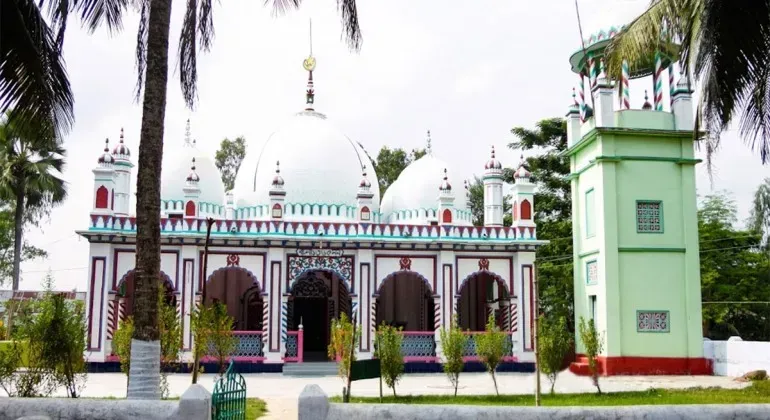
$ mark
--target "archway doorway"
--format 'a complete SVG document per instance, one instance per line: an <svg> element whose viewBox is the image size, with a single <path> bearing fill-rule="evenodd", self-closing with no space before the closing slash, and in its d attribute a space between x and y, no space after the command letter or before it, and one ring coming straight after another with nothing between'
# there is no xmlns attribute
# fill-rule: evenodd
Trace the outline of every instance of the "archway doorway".
<svg viewBox="0 0 770 420"><path fill-rule="evenodd" d="M462 284L459 293L458 313L460 326L463 331L484 331L489 316L493 315L497 326L503 331L507 331L510 317L510 296L502 278L487 271L479 271L469 276Z"/></svg>
<svg viewBox="0 0 770 420"><path fill-rule="evenodd" d="M250 272L244 268L232 266L218 269L211 274L207 281L206 300L204 304L208 306L218 301L226 305L229 316L233 318L233 331L262 331L263 301L260 288L256 277Z"/></svg>
<svg viewBox="0 0 770 420"><path fill-rule="evenodd" d="M396 327L401 327L403 331L435 331L435 321L434 300L430 287L425 279L417 273L409 271L402 271L391 274L384 279L376 297L376 328L383 323Z"/></svg>
<svg viewBox="0 0 770 420"><path fill-rule="evenodd" d="M311 270L303 273L296 280L290 292L287 317L289 330L298 330L300 323L303 327L303 343L304 361L308 362L328 360L327 350L330 340L331 319L337 319L344 313L350 318L352 310L352 302L349 291L341 277L332 271L322 270Z"/></svg>
<svg viewBox="0 0 770 420"><path fill-rule="evenodd" d="M135 272L132 270L122 278L117 287L117 295L121 309L119 318L120 322L133 315L134 309L135 277ZM165 303L168 305L177 306L177 299L173 283L165 273L161 272L160 279L164 294Z"/></svg>

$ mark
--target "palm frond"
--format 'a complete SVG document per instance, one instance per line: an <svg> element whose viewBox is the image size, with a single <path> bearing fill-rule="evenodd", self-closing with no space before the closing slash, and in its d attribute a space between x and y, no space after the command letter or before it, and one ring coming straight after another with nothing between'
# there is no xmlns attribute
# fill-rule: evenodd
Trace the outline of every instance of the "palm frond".
<svg viewBox="0 0 770 420"><path fill-rule="evenodd" d="M52 31L41 14L40 10L33 0L2 0L0 4L0 51L0 113L14 108L11 118L16 119L15 125L53 127L58 136L66 133L71 127L74 120L74 102L73 95L57 42Z"/></svg>
<svg viewBox="0 0 770 420"><path fill-rule="evenodd" d="M274 15L281 15L286 13L290 9L299 9L302 0L265 0L264 4L267 6L271 3L273 4L271 9Z"/></svg>
<svg viewBox="0 0 770 420"><path fill-rule="evenodd" d="M180 81L183 95L188 108L192 108L197 97L197 33L198 28L197 21L197 0L187 0L187 7L180 35L178 50Z"/></svg>
<svg viewBox="0 0 770 420"><path fill-rule="evenodd" d="M201 0L199 8L198 25L198 31L200 38L200 48L204 51L208 52L212 44L215 33L213 24L212 7L212 0Z"/></svg>
<svg viewBox="0 0 770 420"><path fill-rule="evenodd" d="M135 88L135 99L138 103L141 98L145 77L145 73L147 62L147 45L149 24L150 0L137 0L137 5L139 9L139 25L137 33L137 41L136 45L135 56L137 71L137 82Z"/></svg>
<svg viewBox="0 0 770 420"><path fill-rule="evenodd" d="M338 8L341 14L343 29L346 35L346 40L350 48L355 51L359 51L361 47L362 37L358 18L356 0L337 0Z"/></svg>
<svg viewBox="0 0 770 420"><path fill-rule="evenodd" d="M74 0L74 9L79 12L84 25L92 32L105 24L111 33L119 32L122 28L123 15L133 0Z"/></svg>

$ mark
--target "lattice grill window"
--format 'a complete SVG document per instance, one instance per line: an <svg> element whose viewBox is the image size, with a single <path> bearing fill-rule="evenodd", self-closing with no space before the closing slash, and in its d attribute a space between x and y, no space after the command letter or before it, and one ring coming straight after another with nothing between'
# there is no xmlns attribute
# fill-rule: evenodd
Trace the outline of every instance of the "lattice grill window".
<svg viewBox="0 0 770 420"><path fill-rule="evenodd" d="M636 208L636 212L637 232L642 233L663 233L662 207L662 201L637 201Z"/></svg>
<svg viewBox="0 0 770 420"><path fill-rule="evenodd" d="M598 280L598 268L597 261L591 261L586 264L586 270L587 284L597 284Z"/></svg>

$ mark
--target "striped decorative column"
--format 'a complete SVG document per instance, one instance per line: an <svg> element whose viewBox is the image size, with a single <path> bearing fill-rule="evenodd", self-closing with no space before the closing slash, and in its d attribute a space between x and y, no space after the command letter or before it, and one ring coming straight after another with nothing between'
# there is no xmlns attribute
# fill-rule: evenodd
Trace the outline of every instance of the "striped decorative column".
<svg viewBox="0 0 770 420"><path fill-rule="evenodd" d="M433 295L434 309L434 330L437 331L441 328L441 296L437 295Z"/></svg>
<svg viewBox="0 0 770 420"><path fill-rule="evenodd" d="M630 74L629 65L627 61L623 59L621 68L622 72L621 78L620 95L621 109L630 109L630 97L629 86Z"/></svg>
<svg viewBox="0 0 770 420"><path fill-rule="evenodd" d="M112 340L116 324L118 323L116 318L118 310L118 303L117 299L112 299L108 305L107 322L107 327L106 336L107 340Z"/></svg>
<svg viewBox="0 0 770 420"><path fill-rule="evenodd" d="M118 301L118 323L125 320L125 316L126 308L125 298L121 297Z"/></svg>
<svg viewBox="0 0 770 420"><path fill-rule="evenodd" d="M655 58L655 62L653 78L654 89L653 96L653 104L654 110L659 111L663 111L663 99L662 94L663 90L662 85L663 76L662 74L663 70L662 65L662 57L660 53L656 51Z"/></svg>
<svg viewBox="0 0 770 420"><path fill-rule="evenodd" d="M269 320L269 295L263 293L262 298L262 306L263 310L262 321L262 348L266 349L268 345L268 340L270 327Z"/></svg>
<svg viewBox="0 0 770 420"><path fill-rule="evenodd" d="M598 67L595 59L589 54L587 62L589 67L589 90L591 90L595 87L598 75Z"/></svg>
<svg viewBox="0 0 770 420"><path fill-rule="evenodd" d="M578 74L579 78L579 83L578 87L579 103L580 121L585 123L585 98L584 77L582 73Z"/></svg>
<svg viewBox="0 0 770 420"><path fill-rule="evenodd" d="M518 308L516 303L512 303L510 306L510 331L513 332L517 332L518 330Z"/></svg>
<svg viewBox="0 0 770 420"><path fill-rule="evenodd" d="M669 84L670 102L671 109L673 112L673 98L675 86L674 83L674 65L672 61L671 63L668 67Z"/></svg>

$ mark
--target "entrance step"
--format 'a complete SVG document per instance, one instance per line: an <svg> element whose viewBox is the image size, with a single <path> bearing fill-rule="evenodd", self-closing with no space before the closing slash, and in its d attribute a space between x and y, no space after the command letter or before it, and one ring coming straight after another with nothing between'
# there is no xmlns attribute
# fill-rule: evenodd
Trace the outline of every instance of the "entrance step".
<svg viewBox="0 0 770 420"><path fill-rule="evenodd" d="M283 376L337 376L338 370L337 362L316 362L314 363L284 363L283 368Z"/></svg>

